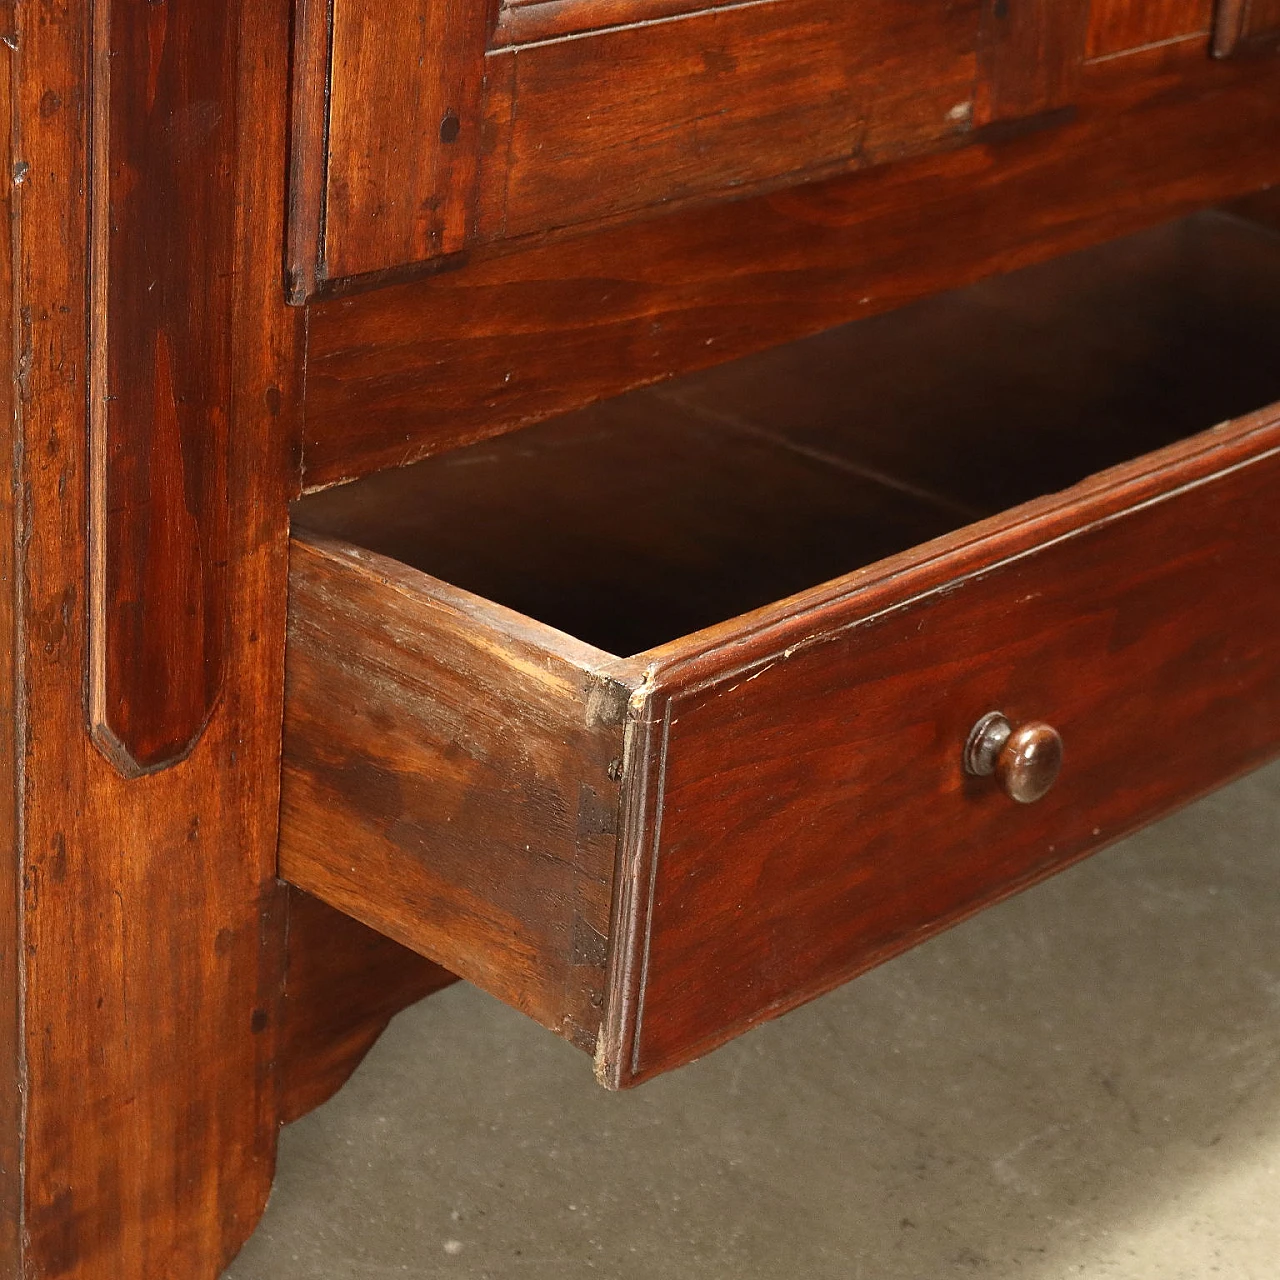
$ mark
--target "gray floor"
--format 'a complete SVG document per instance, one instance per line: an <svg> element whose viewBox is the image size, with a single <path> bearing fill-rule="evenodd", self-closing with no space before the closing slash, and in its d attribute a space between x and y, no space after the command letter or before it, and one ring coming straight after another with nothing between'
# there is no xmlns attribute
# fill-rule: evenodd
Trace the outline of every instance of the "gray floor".
<svg viewBox="0 0 1280 1280"><path fill-rule="evenodd" d="M682 1071L621 1097L597 1090L584 1057L473 989L458 986L402 1016L340 1096L284 1134L277 1188L262 1227L229 1273L232 1280L337 1280L352 1277L697 1280L926 1280L949 1276L1273 1280L1280 1275L1280 767L1274 766Z"/></svg>

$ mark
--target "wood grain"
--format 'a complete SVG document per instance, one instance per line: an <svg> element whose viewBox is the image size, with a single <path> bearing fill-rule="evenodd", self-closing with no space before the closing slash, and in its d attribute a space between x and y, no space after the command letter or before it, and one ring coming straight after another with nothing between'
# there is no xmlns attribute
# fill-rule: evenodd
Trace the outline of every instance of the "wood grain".
<svg viewBox="0 0 1280 1280"><path fill-rule="evenodd" d="M328 1099L344 1084L398 1011L456 981L451 973L297 889L290 889L287 896L288 960L280 1031L280 1123L291 1123Z"/></svg>
<svg viewBox="0 0 1280 1280"><path fill-rule="evenodd" d="M1280 243L1265 227L1209 211L602 403L514 433L309 495L294 506L299 525L359 545L538 619L610 653L631 655L776 600L989 515L1077 484L1095 473L1280 399L1274 335L1280 328Z"/></svg>
<svg viewBox="0 0 1280 1280"><path fill-rule="evenodd" d="M1056 130L912 161L778 195L665 218L472 264L457 272L312 305L304 451L305 482L313 488L401 464L689 370L706 366L1134 230L1191 209L1280 181L1280 114L1269 67L1254 60L1216 63L1179 45L1086 68L1078 119Z"/></svg>
<svg viewBox="0 0 1280 1280"><path fill-rule="evenodd" d="M621 662L393 562L338 542L295 541L295 589L281 868L325 899L450 965L589 1050L599 1025L598 1074L620 1088L681 1064L1263 760L1279 748L1280 662L1274 652L1278 520L1263 509L1280 473L1280 423L1273 410L1202 435L824 585ZM1051 722L1067 739L1068 767L1051 795L1034 807L1015 806L991 784L964 778L960 758L969 726L988 710ZM541 681L567 658L570 685L602 673L630 692L619 800L599 785L603 761L620 746L581 747L581 703L546 744L522 729L518 754L498 745L484 717L547 719ZM594 964L580 950L583 906L571 907L567 868L589 875L598 912L612 863L603 834L619 840L612 924L593 923ZM574 795L583 780L592 793L588 825ZM577 997L571 1030L556 1012ZM598 986L607 949L609 986Z"/></svg>
<svg viewBox="0 0 1280 1280"><path fill-rule="evenodd" d="M275 876L287 499L296 475L300 318L280 295L289 6L276 0L209 0L200 6L117 6L121 39L155 23L139 48L156 52L155 89L168 95L176 82L207 87L216 97L165 97L178 111L169 131L119 66L122 83L138 95L160 156L128 155L148 168L143 185L148 215L136 229L172 242L155 226L157 166L179 184L169 215L180 220L193 178L183 150L227 164L229 213L212 209L205 239L156 257L157 242L135 245L130 260L139 279L146 263L172 309L158 313L119 282L154 327L138 330L147 352L163 350L165 333L182 384L219 402L186 406L204 424L225 413L227 450L220 471L166 471L179 494L153 495L160 507L222 475L227 529L221 616L205 615L208 632L225 635L220 695L204 733L188 757L171 769L127 779L90 739L84 680L88 662L89 6L19 7L11 104L21 140L20 182L14 181L14 382L18 430L11 490L22 497L0 507L14 574L4 577L5 604L15 602L21 880L8 880L7 914L17 902L21 993L21 1264L13 1273L61 1280L214 1276L248 1236L269 1193L277 1131L276 1024L284 947ZM145 569L183 582L180 569L162 566L169 544L149 543ZM170 529L179 566L191 563L181 520Z"/></svg>
<svg viewBox="0 0 1280 1280"><path fill-rule="evenodd" d="M104 29L95 33L94 217L94 380L91 394L93 607L90 701L95 730L106 751L126 770L145 770L171 763L188 753L208 719L222 685L227 622L226 569L228 554L227 463L232 349L229 316L235 251L236 38L232 7L121 3L98 6Z"/></svg>
<svg viewBox="0 0 1280 1280"><path fill-rule="evenodd" d="M983 125L1047 114L1073 103L1078 93L1091 0L989 0L983 12L982 62L983 76L974 114L975 123Z"/></svg>
<svg viewBox="0 0 1280 1280"><path fill-rule="evenodd" d="M626 803L646 816L635 824L639 864L614 938L615 976L601 1057L611 1083L633 1083L690 1060L765 1017L772 1017L1270 757L1280 748L1280 661L1270 640L1280 622L1280 519L1268 497L1280 479L1280 422L1251 420L1027 510L1013 527L958 538L946 549L839 587L669 651L649 669L655 693L644 720L652 765ZM1046 719L1066 740L1066 763L1056 787L1035 806L1015 805L987 780L965 778L960 759L969 728L985 712L1000 709L1016 721Z"/></svg>
<svg viewBox="0 0 1280 1280"><path fill-rule="evenodd" d="M332 7L331 70L329 78L326 195L323 224L323 274L342 278L454 251L470 238L482 120L481 97L488 9L483 0L442 0L435 2L368 3L364 0L336 0Z"/></svg>
<svg viewBox="0 0 1280 1280"><path fill-rule="evenodd" d="M323 234L328 173L330 67L332 52L331 26L332 0L297 0L294 13L293 56L290 85L290 110L289 198L286 231L286 288L290 302L300 306L316 288L325 271Z"/></svg>
<svg viewBox="0 0 1280 1280"><path fill-rule="evenodd" d="M506 98L491 91L487 112L495 137L495 156L483 164L480 236L484 239L511 237L729 191L744 191L759 183L832 168L856 168L928 147L969 128L976 75L978 0L901 4L893 0L859 0L853 13L845 0L776 0L770 3L715 9L671 21L639 25L571 41L558 40L491 54L490 85L510 84Z"/></svg>
<svg viewBox="0 0 1280 1280"><path fill-rule="evenodd" d="M399 0L389 8L366 0L337 0L326 23L319 3L307 0L300 11L294 120L295 217L290 239L290 271L296 300L332 281L369 277L431 261L473 244L618 217L869 164L957 139L969 129L975 85L980 0L930 0L908 6L880 0L785 0L719 5L617 0L602 4L516 6L502 10L492 48L490 7L482 0Z"/></svg>
<svg viewBox="0 0 1280 1280"><path fill-rule="evenodd" d="M627 692L596 672L608 656L378 556L317 537L293 541L280 869L283 877L490 991L590 1051L598 1024L613 863L618 767Z"/></svg>
<svg viewBox="0 0 1280 1280"><path fill-rule="evenodd" d="M490 39L491 48L528 43L612 27L619 27L732 5L741 0L507 0L499 8L495 29Z"/></svg>

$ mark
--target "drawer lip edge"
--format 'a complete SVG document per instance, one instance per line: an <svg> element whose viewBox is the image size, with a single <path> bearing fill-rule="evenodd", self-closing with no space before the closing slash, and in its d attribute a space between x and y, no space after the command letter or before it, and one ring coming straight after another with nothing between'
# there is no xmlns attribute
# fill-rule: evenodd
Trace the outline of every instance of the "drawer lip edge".
<svg viewBox="0 0 1280 1280"><path fill-rule="evenodd" d="M367 549L357 542L297 526L291 530L290 541L306 548L348 571L374 580L390 590L466 614L475 623L544 650L587 672L613 678L631 686L639 682L639 664L603 650L568 633L477 593L456 586L392 557Z"/></svg>
<svg viewBox="0 0 1280 1280"><path fill-rule="evenodd" d="M839 632L1121 517L1144 506L1165 501L1280 451L1280 404L1275 404L1090 476L1075 486L1024 503L793 595L636 655L648 681L661 689L678 687L686 692L726 678L739 678L791 647L811 643L835 631L814 627L815 616L846 608L857 597L865 597L868 610L833 629ZM733 665L725 665L724 654L734 651Z"/></svg>

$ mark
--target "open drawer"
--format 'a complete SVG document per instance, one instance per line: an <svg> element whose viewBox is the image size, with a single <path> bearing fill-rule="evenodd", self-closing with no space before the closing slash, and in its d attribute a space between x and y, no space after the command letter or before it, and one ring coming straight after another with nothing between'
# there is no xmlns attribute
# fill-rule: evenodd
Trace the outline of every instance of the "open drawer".
<svg viewBox="0 0 1280 1280"><path fill-rule="evenodd" d="M299 502L293 548L280 862L284 877L450 968L594 1053L602 1082L623 1087L687 1061L1253 766L1280 749L1280 414L1280 396L1280 237L1224 215L1207 214L1074 258L957 293ZM975 726L996 711L1014 732L970 740Z"/></svg>

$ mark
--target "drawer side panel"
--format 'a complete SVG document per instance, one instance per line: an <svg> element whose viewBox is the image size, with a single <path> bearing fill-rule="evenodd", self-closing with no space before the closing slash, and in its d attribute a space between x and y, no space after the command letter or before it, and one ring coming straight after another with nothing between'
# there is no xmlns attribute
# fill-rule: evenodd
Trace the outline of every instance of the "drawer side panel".
<svg viewBox="0 0 1280 1280"><path fill-rule="evenodd" d="M591 1052L595 1048L603 986L618 807L615 760L620 760L625 691L593 673L571 640L558 653L531 623L525 635L496 609L417 574L393 563L319 538L313 544L295 537L292 548L280 859L282 877L476 984Z"/></svg>

